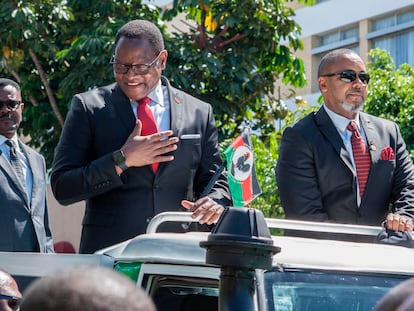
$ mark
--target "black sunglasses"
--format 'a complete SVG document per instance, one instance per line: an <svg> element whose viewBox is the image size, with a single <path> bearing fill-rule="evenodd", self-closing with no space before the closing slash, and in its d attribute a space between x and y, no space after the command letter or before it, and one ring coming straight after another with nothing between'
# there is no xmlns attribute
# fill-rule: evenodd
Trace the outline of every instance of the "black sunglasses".
<svg viewBox="0 0 414 311"><path fill-rule="evenodd" d="M355 71L351 70L345 70L341 72L332 73L321 75L323 77L330 77L339 75L341 80L348 83L353 82L358 78L365 86L369 83L370 77L368 73L364 73L364 72L357 74Z"/></svg>
<svg viewBox="0 0 414 311"><path fill-rule="evenodd" d="M115 55L112 56L110 62L113 66L115 72L121 74L127 74L129 71L129 69L132 69L133 73L139 75L143 75L148 74L150 68L154 66L159 59L163 51L161 51L158 55L151 63L147 64L129 64L117 63L115 60Z"/></svg>
<svg viewBox="0 0 414 311"><path fill-rule="evenodd" d="M0 294L0 300L8 300L8 304L9 306L12 310L17 311L20 309L20 306L22 298L20 297L12 296L8 295Z"/></svg>
<svg viewBox="0 0 414 311"><path fill-rule="evenodd" d="M14 111L18 109L22 102L20 101L13 100L10 100L6 101L0 101L0 111L5 106L10 110Z"/></svg>

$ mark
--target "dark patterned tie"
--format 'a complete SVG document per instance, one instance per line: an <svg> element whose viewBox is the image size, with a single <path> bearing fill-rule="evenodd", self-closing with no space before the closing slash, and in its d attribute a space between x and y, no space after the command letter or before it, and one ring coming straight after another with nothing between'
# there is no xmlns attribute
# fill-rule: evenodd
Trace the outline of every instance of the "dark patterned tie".
<svg viewBox="0 0 414 311"><path fill-rule="evenodd" d="M148 97L146 97L138 101L138 107L137 111L138 117L142 124L142 128L141 135L144 136L150 135L158 132L157 126L155 121L154 116L149 106L150 101L152 100ZM152 166L153 172L156 173L158 169L159 163L153 163Z"/></svg>
<svg viewBox="0 0 414 311"><path fill-rule="evenodd" d="M366 144L364 140L361 136L358 130L357 124L353 120L348 124L347 129L352 132L351 141L353 153L354 160L356 167L358 181L361 200L363 197L371 165L371 160L369 151Z"/></svg>
<svg viewBox="0 0 414 311"><path fill-rule="evenodd" d="M15 172L23 186L25 186L25 177L23 172L23 168L18 155L15 144L12 140L7 140L5 143L9 146L10 150L10 162L12 167L14 168Z"/></svg>

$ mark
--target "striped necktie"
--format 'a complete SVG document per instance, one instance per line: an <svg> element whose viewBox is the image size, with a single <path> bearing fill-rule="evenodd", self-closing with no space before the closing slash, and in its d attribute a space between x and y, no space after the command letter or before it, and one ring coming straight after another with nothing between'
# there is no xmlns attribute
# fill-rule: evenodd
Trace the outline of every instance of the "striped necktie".
<svg viewBox="0 0 414 311"><path fill-rule="evenodd" d="M148 97L146 97L138 101L138 107L137 111L138 117L142 124L142 128L141 135L144 136L150 135L158 132L157 125L155 121L154 116L149 106L150 101L152 100ZM152 168L154 173L156 173L158 169L159 163L157 162L152 164Z"/></svg>
<svg viewBox="0 0 414 311"><path fill-rule="evenodd" d="M371 160L369 151L366 144L364 140L361 136L356 123L352 121L348 124L347 129L352 132L351 142L353 153L354 160L356 167L360 196L362 200L362 196L363 197L371 165Z"/></svg>

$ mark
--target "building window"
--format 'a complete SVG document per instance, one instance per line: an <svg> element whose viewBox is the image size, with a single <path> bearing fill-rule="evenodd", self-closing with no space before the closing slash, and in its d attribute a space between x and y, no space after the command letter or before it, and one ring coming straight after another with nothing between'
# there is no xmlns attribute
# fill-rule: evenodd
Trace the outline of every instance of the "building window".
<svg viewBox="0 0 414 311"><path fill-rule="evenodd" d="M358 38L358 27L354 27L352 28L338 31L324 35L319 37L319 46L323 46L334 43L342 41L353 38Z"/></svg>
<svg viewBox="0 0 414 311"><path fill-rule="evenodd" d="M368 33L366 39L371 40L373 48L380 48L388 51L394 60L395 64L398 66L404 63L407 63L414 66L414 41L414 11L404 12L406 13L397 14L372 21L372 32Z"/></svg>
<svg viewBox="0 0 414 311"><path fill-rule="evenodd" d="M359 30L358 26L350 27L338 30L321 35L318 36L317 47L313 48L311 52L314 55L327 52L328 51L339 48L343 48L358 45L359 43Z"/></svg>

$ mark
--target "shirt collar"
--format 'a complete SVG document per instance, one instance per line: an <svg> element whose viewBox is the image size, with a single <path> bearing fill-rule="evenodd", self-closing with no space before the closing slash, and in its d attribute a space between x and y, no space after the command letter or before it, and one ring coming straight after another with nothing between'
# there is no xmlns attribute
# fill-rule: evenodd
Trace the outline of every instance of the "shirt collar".
<svg viewBox="0 0 414 311"><path fill-rule="evenodd" d="M6 141L10 139L2 135L0 135L0 145L1 145ZM15 144L15 146L19 146L17 135L15 135L9 140L12 140Z"/></svg>
<svg viewBox="0 0 414 311"><path fill-rule="evenodd" d="M355 119L351 120L340 115L336 113L331 110L324 104L323 103L323 107L337 129L343 132L346 132L346 129L350 121L355 121L358 127L359 130L360 128L359 112L357 115Z"/></svg>
<svg viewBox="0 0 414 311"><path fill-rule="evenodd" d="M162 80L159 80L155 88L147 95L151 100L150 106L156 105L165 106L163 92L161 81ZM131 104L136 105L137 105L137 102L136 101L131 99Z"/></svg>
<svg viewBox="0 0 414 311"><path fill-rule="evenodd" d="M161 80L159 80L158 83L154 89L147 95L151 100L153 102L162 106L164 106L164 100L163 93L162 89Z"/></svg>

